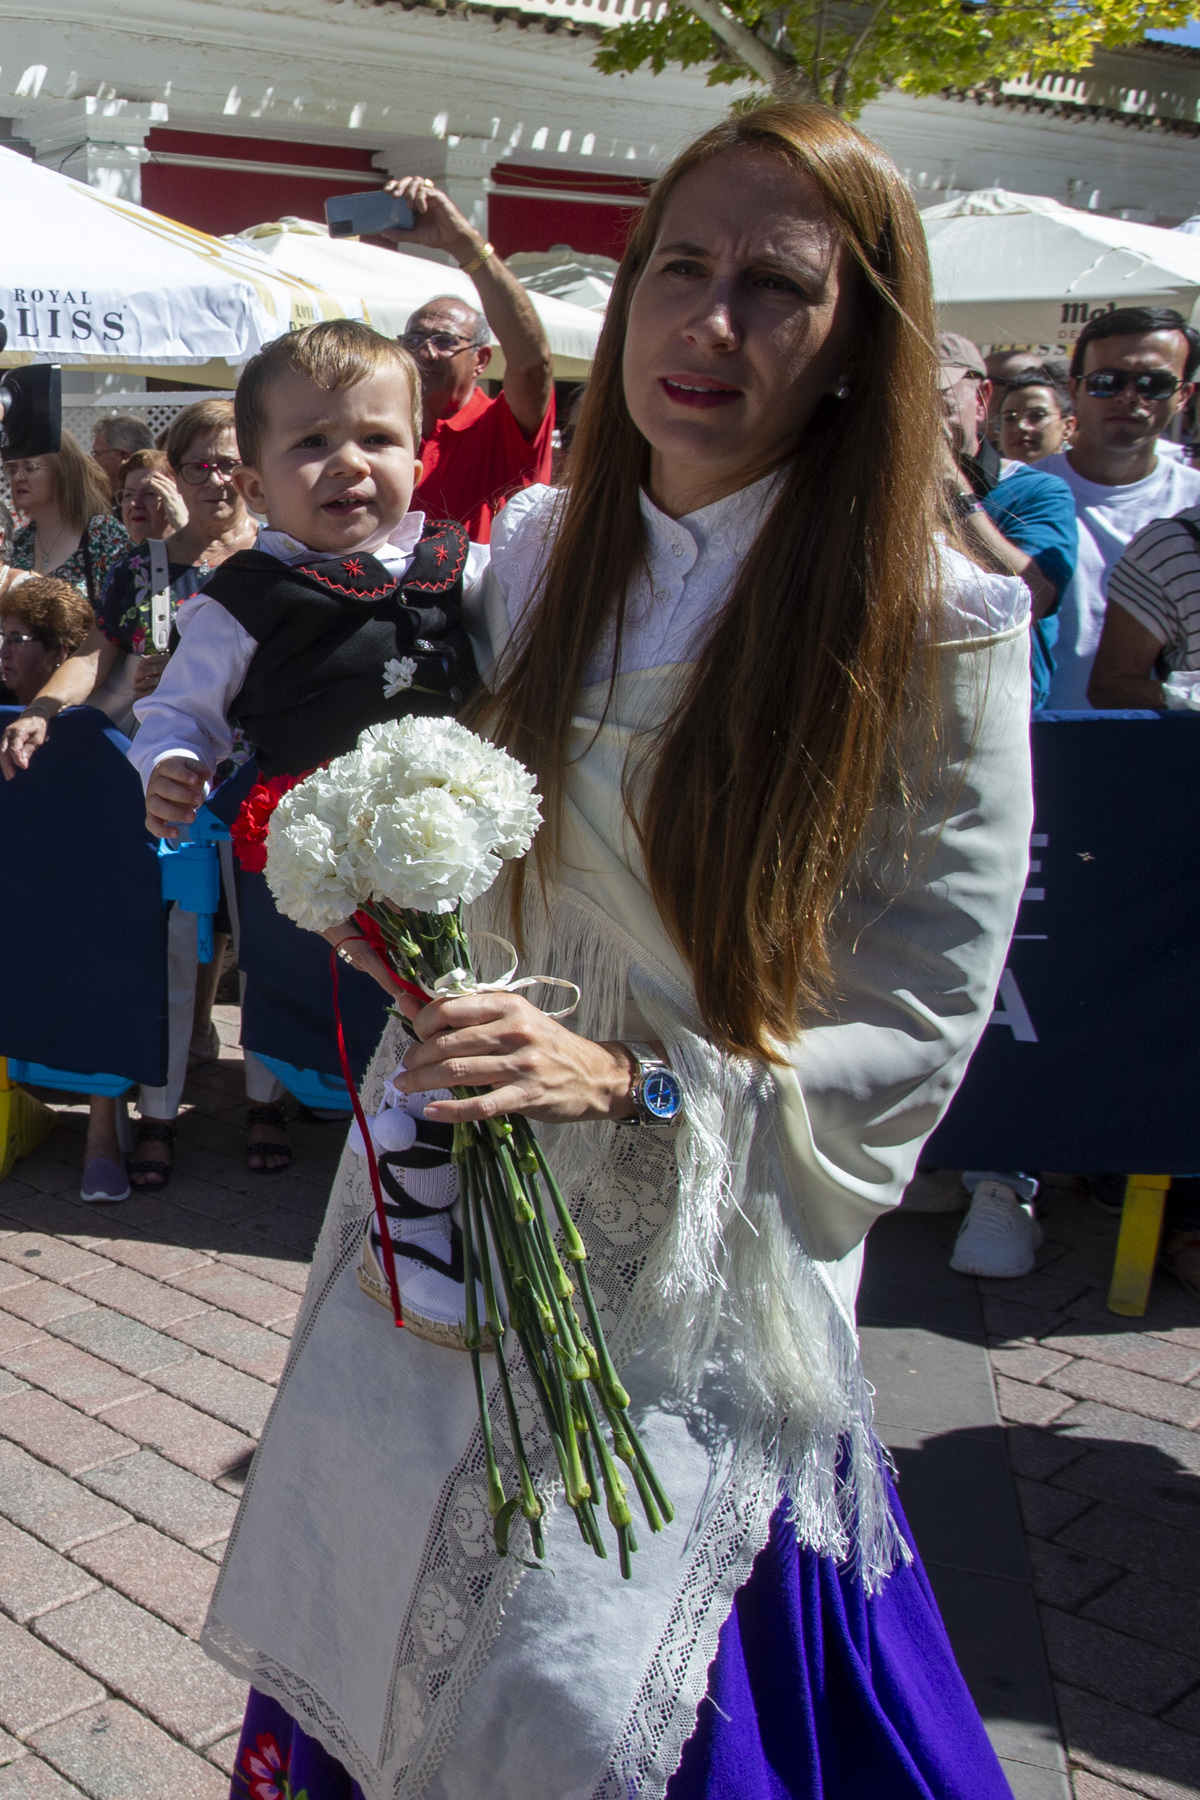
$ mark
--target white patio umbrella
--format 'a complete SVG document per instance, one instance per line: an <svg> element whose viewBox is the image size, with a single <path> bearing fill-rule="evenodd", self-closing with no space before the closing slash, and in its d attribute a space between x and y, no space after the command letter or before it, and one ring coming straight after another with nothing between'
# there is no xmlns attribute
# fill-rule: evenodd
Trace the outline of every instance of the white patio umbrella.
<svg viewBox="0 0 1200 1800"><path fill-rule="evenodd" d="M274 267L247 246L214 238L52 171L14 152L0 149L0 187L5 248L0 263L0 311L9 342L1 360L7 367L35 360L103 370L140 370L163 378L172 368L195 384L233 386L236 368L266 343L292 327L324 317L362 316L361 304L353 294L334 294Z"/></svg>
<svg viewBox="0 0 1200 1800"><path fill-rule="evenodd" d="M434 296L452 294L479 308L480 301L474 282L457 268L401 251L394 252L353 239L332 239L323 225L294 217L247 228L238 236L266 255L277 269L358 295L373 327L389 336L399 336L413 312ZM553 354L556 377L576 380L588 374L603 321L596 313L536 291L529 295L542 321ZM503 373L503 357L497 348L488 371L489 378Z"/></svg>
<svg viewBox="0 0 1200 1800"><path fill-rule="evenodd" d="M1171 306L1190 320L1200 301L1200 240L1184 233L1070 208L1050 198L989 187L923 212L941 328L963 333L978 344L1003 342L1070 346L1093 313L1142 303Z"/></svg>

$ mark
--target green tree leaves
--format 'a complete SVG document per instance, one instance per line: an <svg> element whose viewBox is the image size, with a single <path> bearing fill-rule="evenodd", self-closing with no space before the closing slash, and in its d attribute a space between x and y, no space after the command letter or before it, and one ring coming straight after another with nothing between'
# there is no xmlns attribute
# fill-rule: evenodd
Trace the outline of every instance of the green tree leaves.
<svg viewBox="0 0 1200 1800"><path fill-rule="evenodd" d="M643 17L606 33L594 63L606 74L648 67L658 74L668 63L707 66L709 85L748 81L781 97L818 98L851 116L886 86L921 95L991 80L1085 69L1097 48L1139 42L1147 29L1174 29L1188 22L1195 0L999 0L797 0L773 8L759 0L673 0L662 17Z"/></svg>

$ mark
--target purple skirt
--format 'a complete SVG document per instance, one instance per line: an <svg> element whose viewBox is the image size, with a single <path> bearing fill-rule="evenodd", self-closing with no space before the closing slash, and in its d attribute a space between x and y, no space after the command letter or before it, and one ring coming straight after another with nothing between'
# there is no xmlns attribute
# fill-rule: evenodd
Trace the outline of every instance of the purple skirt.
<svg viewBox="0 0 1200 1800"><path fill-rule="evenodd" d="M666 1800L881 1800L1011 1800L1011 1791L956 1664L933 1594L893 1491L892 1508L915 1557L912 1566L896 1568L879 1593L869 1599L849 1570L798 1546L782 1507L775 1512L769 1538L723 1627L696 1726L667 1789ZM364 1800L351 1776L274 1701L251 1689L231 1790L231 1800L288 1800L304 1791L308 1800Z"/></svg>

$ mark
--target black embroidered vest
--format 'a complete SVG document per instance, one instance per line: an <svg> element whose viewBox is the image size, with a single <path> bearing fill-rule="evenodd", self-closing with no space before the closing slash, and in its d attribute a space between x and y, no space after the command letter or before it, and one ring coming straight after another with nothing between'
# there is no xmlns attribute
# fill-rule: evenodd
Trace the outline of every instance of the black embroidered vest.
<svg viewBox="0 0 1200 1800"><path fill-rule="evenodd" d="M256 641L256 652L228 714L256 746L263 777L303 773L352 749L367 726L411 714L454 714L478 678L462 614L462 587L469 540L461 526L444 520L427 525L402 584L371 554L312 559L293 567L256 550L239 552L222 564L205 585L205 594L219 602ZM385 663L401 661L400 680L411 682L390 698L385 697Z"/></svg>

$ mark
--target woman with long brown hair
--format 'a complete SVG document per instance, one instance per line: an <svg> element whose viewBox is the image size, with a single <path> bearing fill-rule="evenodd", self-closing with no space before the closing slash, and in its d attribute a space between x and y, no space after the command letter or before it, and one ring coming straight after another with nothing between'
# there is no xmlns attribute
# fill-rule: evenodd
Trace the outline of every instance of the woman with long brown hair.
<svg viewBox="0 0 1200 1800"><path fill-rule="evenodd" d="M468 1358L402 1331L359 1293L355 1263L373 1244L362 1157L343 1159L285 1376L226 1558L205 1636L211 1650L254 1684L232 1790L242 1798L280 1768L314 1800L625 1800L1001 1800L1009 1791L956 1667L875 1440L852 1320L865 1231L901 1194L987 1020L1023 885L1029 824L1027 589L982 572L951 547L940 511L933 305L921 224L901 175L877 148L823 107L774 105L730 120L687 149L653 190L618 272L563 491L531 490L499 515L482 602L496 660L474 718L537 772L547 818L525 879L473 908L468 924L520 938L532 968L577 981L584 998L569 1029L510 992L478 992L419 1006L400 997L419 1043L390 1025L363 1094L370 1109L389 1077L427 1133L510 1109L544 1122L637 1425L675 1507L674 1524L642 1540L628 1587L583 1545L562 1505L546 1525L546 1571L494 1555ZM430 1267L435 1213L405 1176L392 1227L398 1272ZM551 1496L556 1466L521 1364L513 1363L537 1484ZM350 926L332 933L352 960L388 979ZM446 1228L442 1283L449 1309L454 1288L453 1227Z"/></svg>

